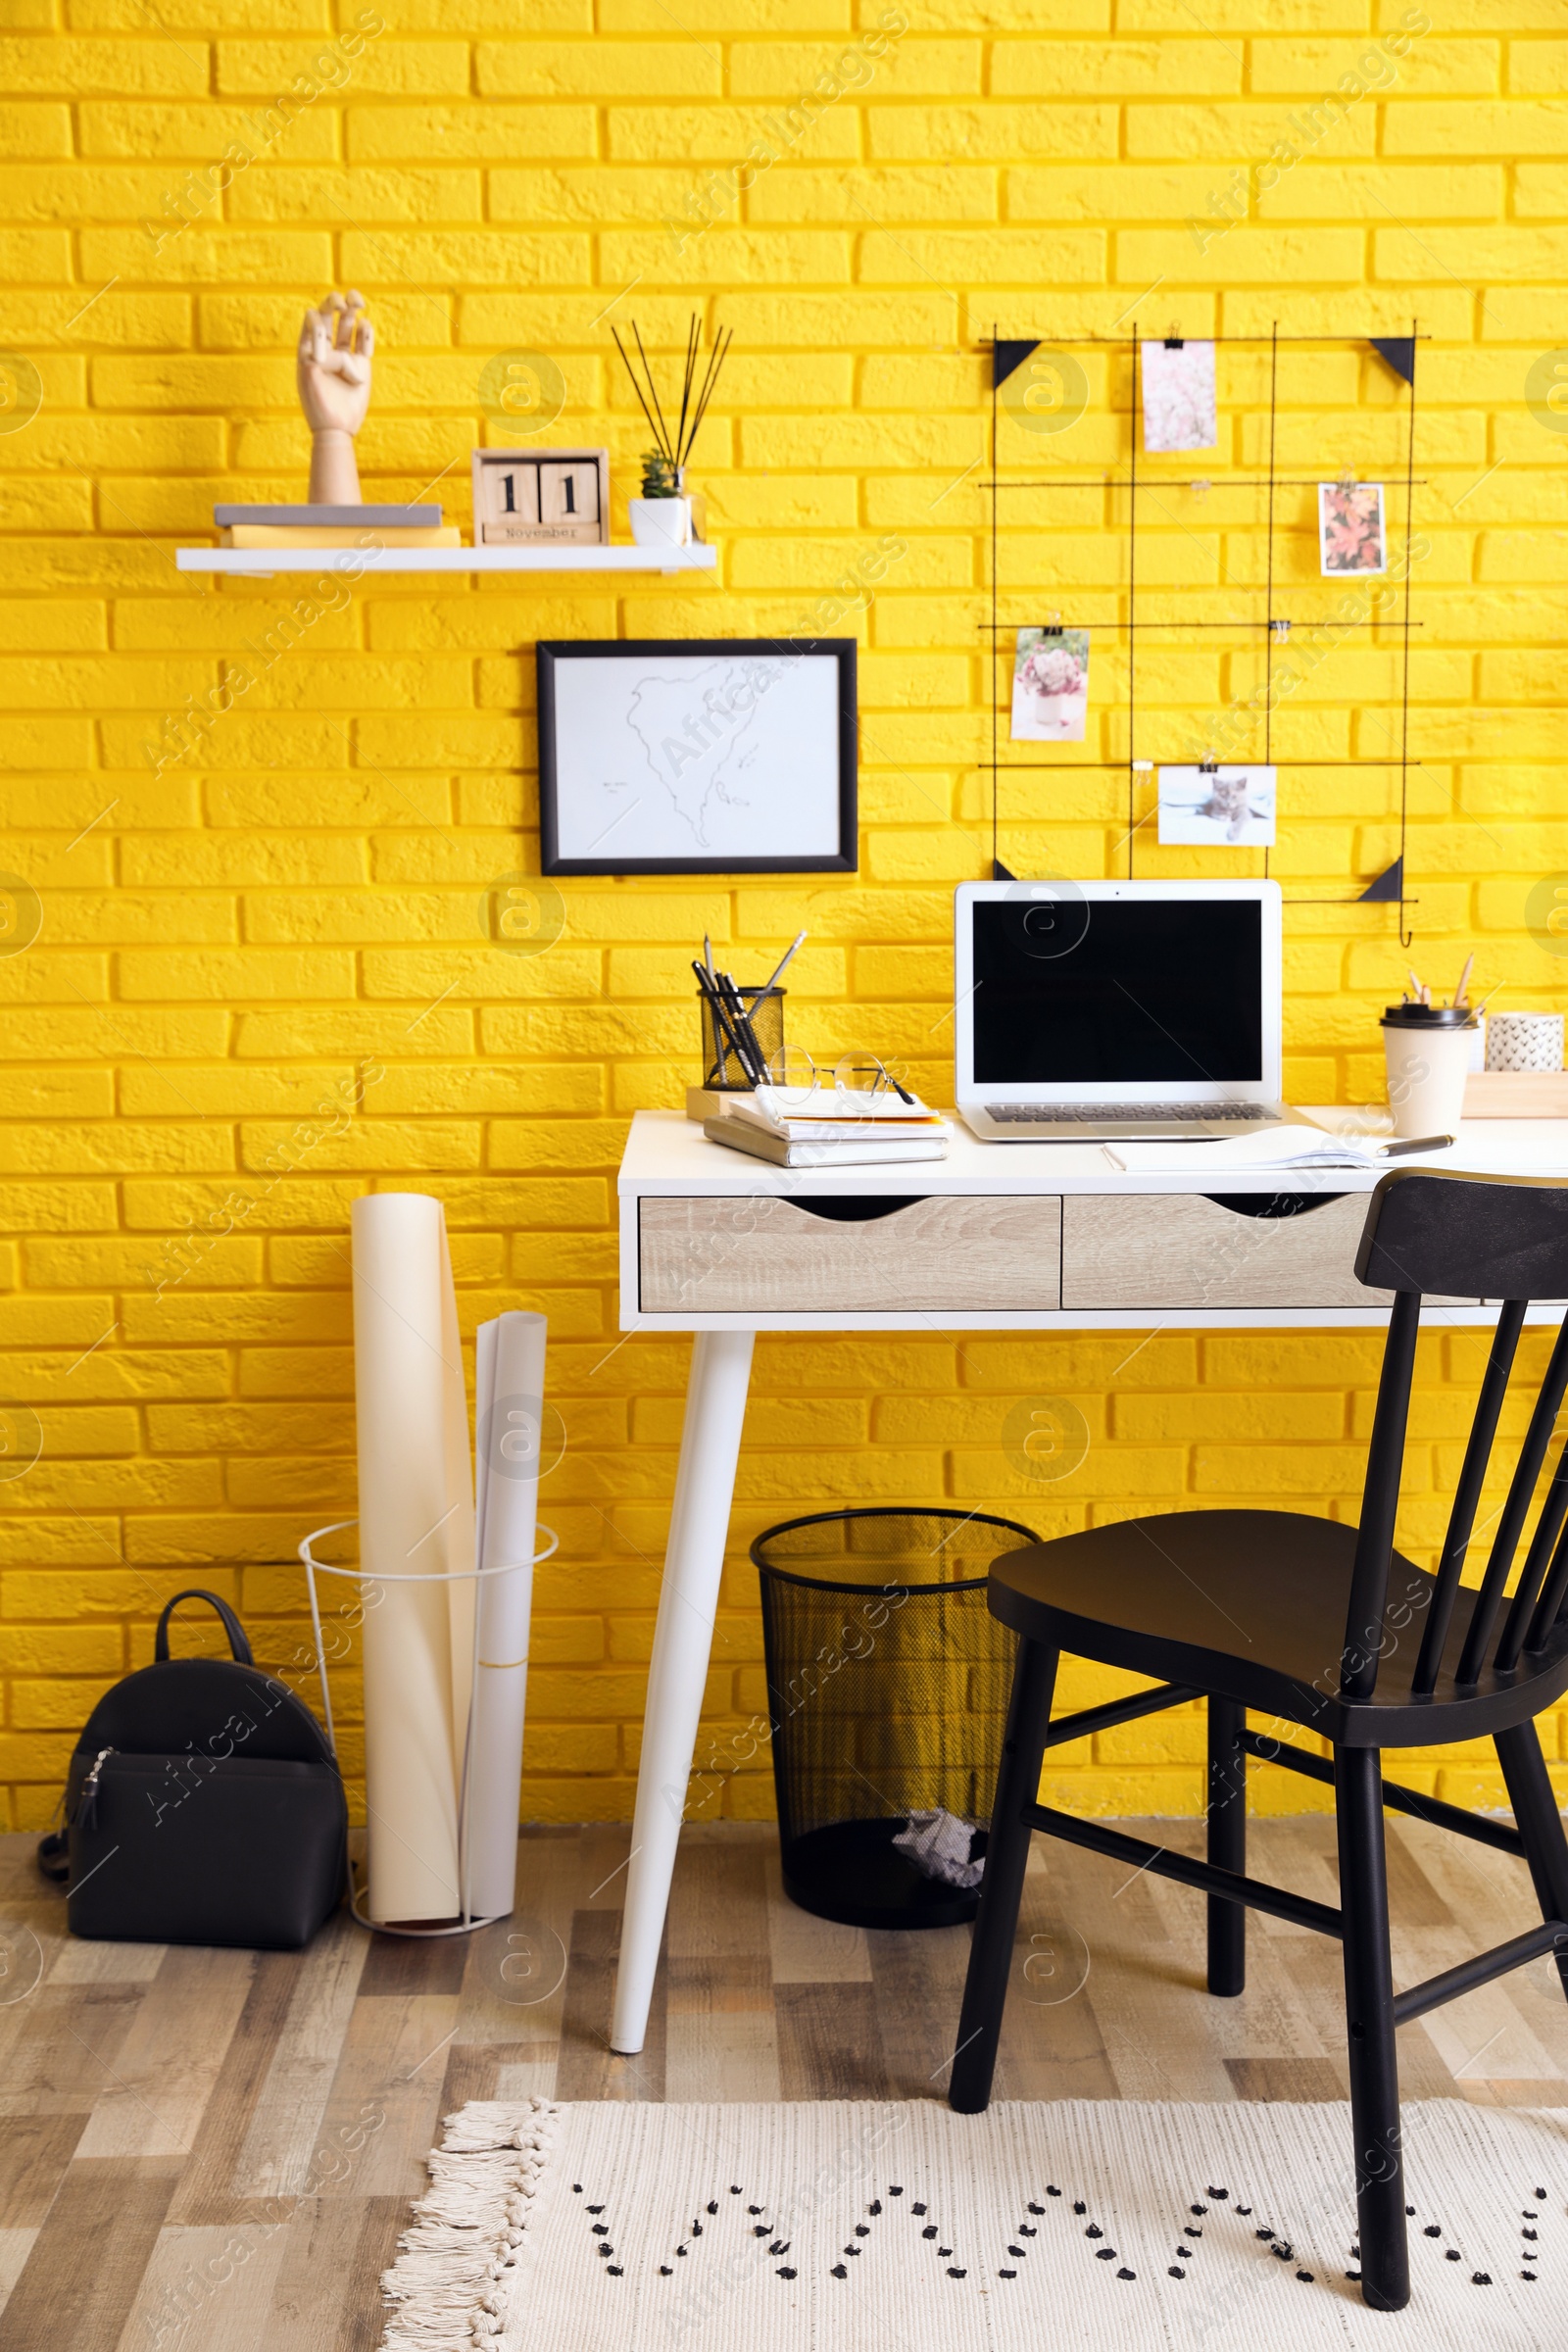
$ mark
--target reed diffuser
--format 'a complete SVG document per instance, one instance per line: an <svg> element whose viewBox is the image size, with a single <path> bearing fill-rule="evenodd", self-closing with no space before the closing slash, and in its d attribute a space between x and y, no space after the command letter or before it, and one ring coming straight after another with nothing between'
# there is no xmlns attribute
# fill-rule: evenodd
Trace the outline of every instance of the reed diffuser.
<svg viewBox="0 0 1568 2352"><path fill-rule="evenodd" d="M700 381L701 332L699 314L692 314L689 323L679 409L672 431L665 416L636 320L630 327L642 368L641 377L615 327L611 330L657 446L643 456L642 495L627 502L633 539L643 546L685 546L702 536L693 519L692 500L685 486L685 467L734 336L718 329Z"/></svg>

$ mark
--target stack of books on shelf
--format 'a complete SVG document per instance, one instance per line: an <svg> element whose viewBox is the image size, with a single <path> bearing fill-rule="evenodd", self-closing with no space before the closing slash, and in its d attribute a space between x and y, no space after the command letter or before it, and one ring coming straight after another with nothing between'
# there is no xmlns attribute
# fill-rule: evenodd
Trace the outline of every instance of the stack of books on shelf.
<svg viewBox="0 0 1568 2352"><path fill-rule="evenodd" d="M239 549L306 548L358 549L378 544L386 548L459 547L462 543L458 526L443 526L440 505L218 505L213 514L224 547Z"/></svg>
<svg viewBox="0 0 1568 2352"><path fill-rule="evenodd" d="M839 1088L803 1091L762 1085L752 1096L731 1102L723 1115L703 1122L708 1139L786 1167L803 1168L880 1164L946 1158L952 1131L947 1121L915 1097L870 1093Z"/></svg>

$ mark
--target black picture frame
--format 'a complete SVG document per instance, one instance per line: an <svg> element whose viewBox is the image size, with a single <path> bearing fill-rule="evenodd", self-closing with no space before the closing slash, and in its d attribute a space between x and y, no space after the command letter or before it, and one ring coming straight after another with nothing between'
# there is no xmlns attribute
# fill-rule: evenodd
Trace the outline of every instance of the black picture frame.
<svg viewBox="0 0 1568 2352"><path fill-rule="evenodd" d="M541 873L548 875L595 875L822 871L852 873L858 871L858 644L855 638L791 638L539 641L536 649L541 851ZM559 664L580 659L642 661L675 656L701 658L720 651L737 656L831 656L837 664L838 848L832 854L705 858L695 855L644 858L562 857L560 845L557 682Z"/></svg>

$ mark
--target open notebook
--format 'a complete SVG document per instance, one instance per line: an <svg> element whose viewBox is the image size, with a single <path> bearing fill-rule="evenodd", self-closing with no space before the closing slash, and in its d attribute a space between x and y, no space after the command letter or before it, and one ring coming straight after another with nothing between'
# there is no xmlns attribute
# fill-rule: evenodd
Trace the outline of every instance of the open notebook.
<svg viewBox="0 0 1568 2352"><path fill-rule="evenodd" d="M1443 1163L1454 1145L1450 1136L1409 1140L1356 1133L1335 1135L1307 1123L1294 1123L1260 1132L1244 1132L1187 1142L1119 1142L1100 1147L1107 1160L1128 1174L1156 1169L1254 1171L1383 1168L1390 1165Z"/></svg>

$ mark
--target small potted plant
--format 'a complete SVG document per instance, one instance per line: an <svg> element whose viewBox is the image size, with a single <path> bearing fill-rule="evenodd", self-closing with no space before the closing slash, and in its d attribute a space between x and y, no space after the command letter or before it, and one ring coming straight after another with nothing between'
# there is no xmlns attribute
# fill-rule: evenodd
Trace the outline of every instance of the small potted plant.
<svg viewBox="0 0 1568 2352"><path fill-rule="evenodd" d="M683 492L683 472L662 450L646 451L642 458L641 496L628 500L628 513L633 539L639 546L689 546L692 538L691 500Z"/></svg>
<svg viewBox="0 0 1568 2352"><path fill-rule="evenodd" d="M680 406L672 431L665 418L635 319L631 327L646 381L642 381L613 324L611 331L657 445L642 458L642 496L628 500L629 522L636 544L656 548L686 547L701 535L685 484L686 465L733 336L716 335L699 382L700 320L694 313L689 322Z"/></svg>

